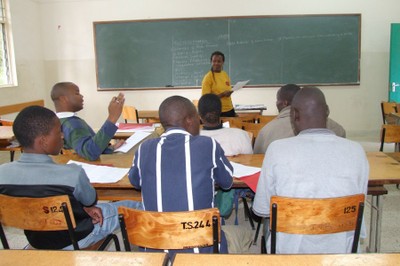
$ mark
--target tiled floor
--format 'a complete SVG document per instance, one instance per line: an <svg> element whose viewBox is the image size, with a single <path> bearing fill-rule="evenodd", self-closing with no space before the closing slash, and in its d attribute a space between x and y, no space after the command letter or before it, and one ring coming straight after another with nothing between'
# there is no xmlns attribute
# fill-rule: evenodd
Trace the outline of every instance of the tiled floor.
<svg viewBox="0 0 400 266"><path fill-rule="evenodd" d="M390 252L400 252L400 229L398 222L400 219L400 190L394 185L387 185L386 188L388 189L389 193L383 197L383 209L381 245L381 253ZM22 231L10 228L6 228L6 233L10 242L11 248L23 248L27 243ZM372 141L368 141L372 138L354 138L354 140L359 141L366 151L379 151L379 143ZM250 223L244 219L242 203L238 213L239 225L250 230ZM364 215L367 228L369 231L370 204L367 202L371 200L368 197ZM261 237L259 237L256 245L251 245L248 253L260 253L260 241ZM0 163L9 162L9 154L5 152L0 152ZM365 252L368 244L368 238L362 241L361 246L362 252ZM233 215L225 222L228 224L234 224L235 215ZM389 145L385 145L385 151L392 151L393 147ZM16 158L18 158L20 154L16 154Z"/></svg>

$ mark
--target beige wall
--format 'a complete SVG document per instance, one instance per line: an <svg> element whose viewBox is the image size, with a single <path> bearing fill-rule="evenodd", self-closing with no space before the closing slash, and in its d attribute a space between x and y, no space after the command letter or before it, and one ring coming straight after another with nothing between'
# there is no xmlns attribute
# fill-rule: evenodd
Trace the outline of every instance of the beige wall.
<svg viewBox="0 0 400 266"><path fill-rule="evenodd" d="M0 88L0 105L5 105L40 99L44 99L46 94L45 89L46 88L44 71L43 50L41 34L41 28L39 14L39 6L35 3L31 1L21 0L10 0L12 27L16 64L17 68L18 86L4 88Z"/></svg>
<svg viewBox="0 0 400 266"><path fill-rule="evenodd" d="M289 0L232 0L228 1L212 0L145 0L12 0L11 6L19 79L19 88L1 89L12 102L18 102L11 93L15 91L23 93L25 98L36 98L37 94L46 97L46 106L53 107L48 98L48 91L56 81L73 81L79 85L85 98L85 109L79 114L95 127L100 127L107 114L107 102L116 93L108 92L97 92L96 85L94 49L92 25L92 21L127 20L167 18L196 17L304 14L362 13L361 68L361 85L357 86L322 87L331 110L331 117L341 123L347 130L349 135L374 133L377 137L381 121L379 105L380 100L387 100L390 23L400 22L400 2L396 0L356 0L350 1L340 0L332 1L310 0L297 1ZM200 89L188 90L142 91L125 91L127 102L141 109L156 109L163 99L176 93L194 100L200 97ZM276 88L248 88L233 94L234 104L266 104L268 108L265 114L276 114L275 100ZM4 99L0 99L0 104L4 104Z"/></svg>

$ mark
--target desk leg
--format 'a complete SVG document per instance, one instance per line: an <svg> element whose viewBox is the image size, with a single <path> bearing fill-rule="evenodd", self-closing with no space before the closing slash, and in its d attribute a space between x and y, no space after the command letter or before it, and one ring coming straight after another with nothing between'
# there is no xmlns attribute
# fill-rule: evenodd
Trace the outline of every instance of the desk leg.
<svg viewBox="0 0 400 266"><path fill-rule="evenodd" d="M368 252L375 253L379 253L380 251L381 237L381 224L382 220L383 200L382 202L379 195L375 196L372 196L371 203L371 212L369 242Z"/></svg>

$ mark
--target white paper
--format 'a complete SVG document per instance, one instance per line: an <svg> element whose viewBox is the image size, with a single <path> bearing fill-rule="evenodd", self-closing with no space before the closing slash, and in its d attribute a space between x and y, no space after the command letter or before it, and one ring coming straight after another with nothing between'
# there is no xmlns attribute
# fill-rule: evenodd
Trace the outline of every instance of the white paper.
<svg viewBox="0 0 400 266"><path fill-rule="evenodd" d="M245 80L247 81L240 81L236 83L232 89L232 91L236 91L244 87L250 80Z"/></svg>
<svg viewBox="0 0 400 266"><path fill-rule="evenodd" d="M230 162L233 167L233 176L237 178L240 178L246 176L252 175L257 173L261 171L261 168L257 167L246 166L241 164L230 161Z"/></svg>
<svg viewBox="0 0 400 266"><path fill-rule="evenodd" d="M74 164L81 165L82 167L85 171L91 183L113 183L117 182L123 178L128 172L130 168L121 168L105 166L97 165L90 164L71 160L66 164L76 163Z"/></svg>
<svg viewBox="0 0 400 266"><path fill-rule="evenodd" d="M244 105L236 104L235 107L235 109L240 110L257 110L266 109L266 106L264 104L260 104Z"/></svg>
<svg viewBox="0 0 400 266"><path fill-rule="evenodd" d="M152 133L150 132L149 132L140 131L136 132L125 141L125 144L124 144L114 151L115 152L121 152L125 153L127 152L134 146L140 142Z"/></svg>

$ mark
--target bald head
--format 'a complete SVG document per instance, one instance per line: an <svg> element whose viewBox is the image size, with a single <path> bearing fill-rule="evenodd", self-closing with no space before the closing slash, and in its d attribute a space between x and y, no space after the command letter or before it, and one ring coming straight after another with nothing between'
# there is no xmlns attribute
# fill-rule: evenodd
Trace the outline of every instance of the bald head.
<svg viewBox="0 0 400 266"><path fill-rule="evenodd" d="M279 112L284 108L290 105L291 105L293 99L296 94L300 89L300 88L298 85L294 84L288 84L283 86L278 90L277 95L277 100L276 105Z"/></svg>
<svg viewBox="0 0 400 266"><path fill-rule="evenodd" d="M291 119L292 125L296 135L301 131L306 129L317 128L326 128L327 118L329 114L329 109L326 103L325 96L319 88L315 87L304 87L295 95L291 104Z"/></svg>
<svg viewBox="0 0 400 266"><path fill-rule="evenodd" d="M166 130L171 127L179 127L183 128L187 131L193 135L199 135L199 120L196 109L192 102L184 97L178 96L171 96L163 101L159 107L159 111L160 121L162 125Z"/></svg>

